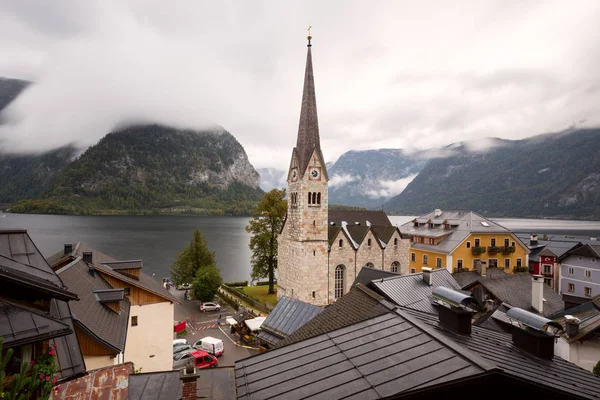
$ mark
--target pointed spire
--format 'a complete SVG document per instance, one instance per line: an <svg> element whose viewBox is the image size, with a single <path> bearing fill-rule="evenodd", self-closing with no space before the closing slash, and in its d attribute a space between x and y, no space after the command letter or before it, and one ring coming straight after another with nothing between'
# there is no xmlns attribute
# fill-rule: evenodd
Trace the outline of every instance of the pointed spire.
<svg viewBox="0 0 600 400"><path fill-rule="evenodd" d="M304 173L310 161L310 157L316 148L320 154L320 141L316 102L311 50L312 45L310 41L312 38L309 34L308 39L308 45L304 84L302 103L298 134L296 148L299 159L300 174Z"/></svg>

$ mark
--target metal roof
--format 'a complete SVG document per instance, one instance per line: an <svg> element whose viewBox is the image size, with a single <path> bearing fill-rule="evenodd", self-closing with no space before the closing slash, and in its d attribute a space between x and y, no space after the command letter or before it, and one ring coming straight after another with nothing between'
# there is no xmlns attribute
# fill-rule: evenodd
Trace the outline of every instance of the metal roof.
<svg viewBox="0 0 600 400"><path fill-rule="evenodd" d="M129 384L128 377L133 374L133 363L127 362L125 363L88 371L85 375L75 379L66 381L60 384L60 391L52 393L51 397L54 400L61 400L86 399L86 400L105 399L123 400L128 398L128 392Z"/></svg>
<svg viewBox="0 0 600 400"><path fill-rule="evenodd" d="M182 382L180 378L180 372L178 371L171 371L131 374L128 377L128 394L127 399L132 400L169 400L182 398Z"/></svg>
<svg viewBox="0 0 600 400"><path fill-rule="evenodd" d="M312 397L336 399L358 394L361 399L377 399L402 393L408 393L428 386L479 375L494 368L480 357L472 353L448 344L412 318L406 318L402 312L389 312L384 315L361 322L294 344L236 362L237 399L300 399Z"/></svg>
<svg viewBox="0 0 600 400"><path fill-rule="evenodd" d="M362 225L366 226L368 221L373 226L393 226L390 221L385 212L381 211L365 211L367 210L359 211L338 211L328 210L328 223L334 222L337 226L341 226L341 222L345 221L350 225L355 225L355 222L358 222Z"/></svg>
<svg viewBox="0 0 600 400"><path fill-rule="evenodd" d="M400 274L380 269L364 267L360 269L359 273L354 281L352 285L353 287L360 284L367 286L374 280L379 280L391 277L395 277L400 276Z"/></svg>
<svg viewBox="0 0 600 400"><path fill-rule="evenodd" d="M434 288L441 286L456 290L461 290L460 286L446 269L436 269L431 272L432 276L432 284L430 287L423 279L423 273L419 273L403 275L372 281L371 285L381 294L396 304L426 312L437 314L434 308L432 297L432 292Z"/></svg>
<svg viewBox="0 0 600 400"><path fill-rule="evenodd" d="M476 270L463 272L459 272L452 274L453 277L462 288L464 288L474 282L481 278L491 279L496 278L509 276L503 269L497 268L491 268L487 268L485 277L482 277Z"/></svg>
<svg viewBox="0 0 600 400"><path fill-rule="evenodd" d="M104 261L103 263L114 270L129 269L139 269L143 268L143 265L142 260L128 260L126 261Z"/></svg>
<svg viewBox="0 0 600 400"><path fill-rule="evenodd" d="M125 298L124 289L120 288L121 289L97 289L92 291L97 300L101 303L119 302Z"/></svg>
<svg viewBox="0 0 600 400"><path fill-rule="evenodd" d="M76 334L74 331L74 324L70 308L68 302L60 300L52 300L50 308L51 314L65 324L73 331L68 335L52 339L49 344L56 346L57 369L55 373L59 381L76 377L86 372L86 368L83 357Z"/></svg>
<svg viewBox="0 0 600 400"><path fill-rule="evenodd" d="M285 338L301 327L317 315L323 311L323 308L295 299L285 296L281 297L276 306L271 312L261 326L262 331L267 334L258 337L273 345L277 344L280 340ZM279 339L275 340L269 336L269 334Z"/></svg>

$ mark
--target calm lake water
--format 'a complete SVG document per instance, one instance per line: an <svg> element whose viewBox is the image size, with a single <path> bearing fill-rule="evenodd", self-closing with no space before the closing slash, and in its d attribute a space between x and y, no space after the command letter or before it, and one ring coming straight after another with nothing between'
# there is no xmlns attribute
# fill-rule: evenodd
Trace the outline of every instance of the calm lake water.
<svg viewBox="0 0 600 400"><path fill-rule="evenodd" d="M65 243L85 242L103 252L118 259L143 259L144 271L149 274L156 273L157 280L168 275L170 266L179 254L190 243L194 229L200 229L205 237L210 250L215 252L217 264L225 281L250 280L250 261L251 253L248 247L250 236L244 229L250 219L246 217L189 217L167 216L65 216L43 215L5 214L0 220L0 229L27 229L36 244L44 255L48 256L62 250ZM495 221L516 232L580 235L600 238L600 221L573 221L542 219L496 219ZM410 216L390 216L392 224L402 224L414 218Z"/></svg>

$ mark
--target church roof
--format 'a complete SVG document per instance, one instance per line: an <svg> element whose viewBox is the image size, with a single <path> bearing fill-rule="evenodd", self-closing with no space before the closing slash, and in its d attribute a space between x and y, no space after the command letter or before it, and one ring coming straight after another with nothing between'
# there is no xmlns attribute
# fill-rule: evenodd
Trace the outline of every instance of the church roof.
<svg viewBox="0 0 600 400"><path fill-rule="evenodd" d="M386 213L382 211L336 211L328 210L328 221L331 226L332 221L337 226L341 226L341 221L346 221L350 225L355 225L356 221L363 225L367 225L367 221L373 226L393 226L388 218Z"/></svg>
<svg viewBox="0 0 600 400"><path fill-rule="evenodd" d="M324 161L320 146L320 141L316 101L314 80L312 62L311 47L310 42L308 46L305 74L303 94L296 148L295 149L297 154L301 177L307 169L312 154L316 150L323 163ZM322 167L324 173L323 176L327 178L325 164Z"/></svg>

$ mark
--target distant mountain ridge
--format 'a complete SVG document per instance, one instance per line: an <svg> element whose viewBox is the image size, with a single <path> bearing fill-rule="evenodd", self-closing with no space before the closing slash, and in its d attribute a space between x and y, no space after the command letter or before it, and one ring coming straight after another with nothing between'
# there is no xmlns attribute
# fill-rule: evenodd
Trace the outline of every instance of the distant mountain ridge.
<svg viewBox="0 0 600 400"><path fill-rule="evenodd" d="M457 144L446 147L447 157L432 158L405 190L386 204L385 209L389 212L407 215L426 213L436 208L470 210L494 217L572 217L590 219L600 219L600 128L564 131L560 133L540 135L517 141L498 140L495 147L474 150L466 144Z"/></svg>

